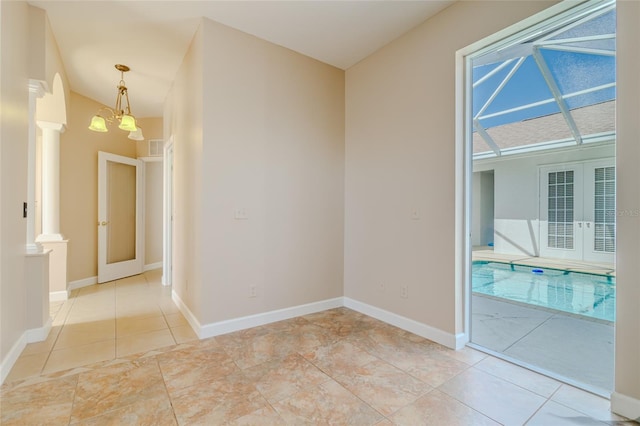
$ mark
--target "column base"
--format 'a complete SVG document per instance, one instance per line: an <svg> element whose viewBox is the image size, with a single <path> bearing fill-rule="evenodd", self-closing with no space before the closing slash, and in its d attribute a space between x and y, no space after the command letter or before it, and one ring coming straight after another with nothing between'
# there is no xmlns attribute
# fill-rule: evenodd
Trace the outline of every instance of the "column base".
<svg viewBox="0 0 640 426"><path fill-rule="evenodd" d="M29 255L37 255L43 253L44 250L41 244L37 242L33 242L35 243L30 243L26 244L26 254Z"/></svg>
<svg viewBox="0 0 640 426"><path fill-rule="evenodd" d="M59 294L63 292L67 294L67 248L68 240L50 240L48 241L40 241L44 249L50 249L51 251L49 265L49 293L55 293Z"/></svg>
<svg viewBox="0 0 640 426"><path fill-rule="evenodd" d="M42 250L38 253L27 253L25 260L25 278L27 289L26 324L28 329L43 329L50 320L49 290L50 278L50 250Z"/></svg>
<svg viewBox="0 0 640 426"><path fill-rule="evenodd" d="M56 233L54 234L42 234L40 235L36 238L36 242L43 243L41 242L59 241L63 241L65 240L62 234Z"/></svg>

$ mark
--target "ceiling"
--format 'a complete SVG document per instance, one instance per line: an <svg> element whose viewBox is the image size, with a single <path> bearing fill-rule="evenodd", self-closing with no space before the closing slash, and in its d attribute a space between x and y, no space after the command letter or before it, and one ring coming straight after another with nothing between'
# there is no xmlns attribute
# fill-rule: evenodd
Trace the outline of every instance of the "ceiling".
<svg viewBox="0 0 640 426"><path fill-rule="evenodd" d="M114 104L119 73L113 68L116 63L126 64L132 69L125 77L130 96L132 112L138 117L161 117L164 101L202 16L343 69L348 68L396 38L452 4L456 0L438 1L398 1L389 0L329 1L325 0L271 1L72 1L33 0L29 3L46 11L54 33L72 90L109 106Z"/></svg>

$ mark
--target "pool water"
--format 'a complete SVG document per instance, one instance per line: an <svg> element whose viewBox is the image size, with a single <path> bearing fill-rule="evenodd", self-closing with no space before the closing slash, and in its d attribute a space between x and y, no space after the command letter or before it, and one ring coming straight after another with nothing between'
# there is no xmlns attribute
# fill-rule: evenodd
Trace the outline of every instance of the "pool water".
<svg viewBox="0 0 640 426"><path fill-rule="evenodd" d="M496 262L474 261L472 267L472 288L473 292L566 312L612 322L615 321L615 278L610 276L571 272L562 270L522 266Z"/></svg>

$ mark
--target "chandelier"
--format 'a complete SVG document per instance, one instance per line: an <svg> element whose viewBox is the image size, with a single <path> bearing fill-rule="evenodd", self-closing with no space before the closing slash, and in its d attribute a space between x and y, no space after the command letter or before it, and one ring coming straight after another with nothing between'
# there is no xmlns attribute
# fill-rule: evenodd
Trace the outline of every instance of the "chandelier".
<svg viewBox="0 0 640 426"><path fill-rule="evenodd" d="M117 88L118 90L115 107L114 109L105 106L99 109L97 114L92 117L90 126L88 128L93 131L100 132L108 132L107 124L119 123L118 128L125 131L130 131L129 138L135 140L143 140L142 129L136 125L135 117L131 113L128 92L124 79L124 73L130 70L128 66L116 63L115 68L121 72L121 78ZM99 114L104 111L104 116Z"/></svg>

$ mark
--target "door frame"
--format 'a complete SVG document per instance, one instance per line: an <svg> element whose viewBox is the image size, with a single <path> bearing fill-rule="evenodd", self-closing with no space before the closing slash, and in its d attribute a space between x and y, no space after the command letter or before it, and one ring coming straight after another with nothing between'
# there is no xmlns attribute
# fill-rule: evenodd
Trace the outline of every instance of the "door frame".
<svg viewBox="0 0 640 426"><path fill-rule="evenodd" d="M174 143L172 135L164 147L163 194L163 266L162 285L171 287L173 280L173 206L174 187L173 183L174 177L173 169L174 159Z"/></svg>
<svg viewBox="0 0 640 426"><path fill-rule="evenodd" d="M577 10L593 7L587 4L578 4L571 2L560 2L514 24L458 50L455 56L455 205L455 307L455 346L458 350L471 341L471 284L472 252L471 233L473 153L472 144L472 127L468 123L472 108L471 93L471 77L468 71L473 57L480 56L483 52L503 46L507 47L521 39L526 31L534 31L537 26L544 22L572 9Z"/></svg>
<svg viewBox="0 0 640 426"><path fill-rule="evenodd" d="M98 284L137 274L143 273L144 251L144 162L140 160L105 152L99 150L98 155ZM107 265L107 249L106 245L107 235L107 229L105 225L109 223L107 204L107 161L116 162L136 167L136 215L135 222L136 230L135 253L134 259Z"/></svg>

